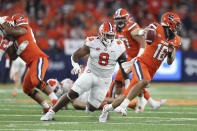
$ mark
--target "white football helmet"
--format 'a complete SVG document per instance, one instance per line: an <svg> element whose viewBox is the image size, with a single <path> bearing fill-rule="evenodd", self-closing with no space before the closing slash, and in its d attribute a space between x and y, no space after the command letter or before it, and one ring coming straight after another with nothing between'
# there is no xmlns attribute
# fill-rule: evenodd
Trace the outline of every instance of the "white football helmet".
<svg viewBox="0 0 197 131"><path fill-rule="evenodd" d="M68 92L73 85L73 81L71 79L67 78L63 80L62 80L60 84L61 84L63 92L64 93Z"/></svg>
<svg viewBox="0 0 197 131"><path fill-rule="evenodd" d="M115 38L115 33L114 33L112 24L109 22L104 22L99 28L99 37L103 43L106 47L111 46L111 44Z"/></svg>
<svg viewBox="0 0 197 131"><path fill-rule="evenodd" d="M63 91L61 85L58 80L54 79L50 79L46 81L48 82L47 83L54 93L55 93L58 98L63 94Z"/></svg>

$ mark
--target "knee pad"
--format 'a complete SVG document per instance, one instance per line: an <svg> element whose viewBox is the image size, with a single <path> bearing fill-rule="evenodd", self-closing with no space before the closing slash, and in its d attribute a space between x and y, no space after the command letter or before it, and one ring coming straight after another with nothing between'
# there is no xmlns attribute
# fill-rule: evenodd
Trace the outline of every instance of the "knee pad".
<svg viewBox="0 0 197 131"><path fill-rule="evenodd" d="M32 97L33 99L35 96L38 92L38 91L34 89L34 91L33 92L28 94L28 96Z"/></svg>
<svg viewBox="0 0 197 131"><path fill-rule="evenodd" d="M40 81L38 85L36 87L41 90L43 91L47 85L45 81Z"/></svg>

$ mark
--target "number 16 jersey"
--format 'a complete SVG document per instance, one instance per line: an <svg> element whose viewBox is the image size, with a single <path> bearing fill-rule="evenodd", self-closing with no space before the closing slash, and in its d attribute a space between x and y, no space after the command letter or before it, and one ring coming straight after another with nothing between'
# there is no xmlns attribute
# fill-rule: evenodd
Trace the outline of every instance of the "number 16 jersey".
<svg viewBox="0 0 197 131"><path fill-rule="evenodd" d="M108 78L112 77L114 70L115 67L118 59L125 51L125 47L122 41L115 39L113 41L109 47L105 47L99 38L100 37L88 37L85 41L85 45L89 47L90 51L90 52L87 64L87 68L91 70L88 71L90 71L95 74L95 75L99 77Z"/></svg>
<svg viewBox="0 0 197 131"><path fill-rule="evenodd" d="M157 23L154 23L149 25L154 29L155 29L156 33L156 37L154 42L150 45L147 44L143 53L140 57L136 58L148 66L149 70L152 70L153 72L157 72L156 71L160 66L165 57L167 56L168 48L169 43L174 43L172 44L176 47L179 47L181 43L181 38L177 35L175 35L170 38L166 38L167 34L164 28L164 27Z"/></svg>

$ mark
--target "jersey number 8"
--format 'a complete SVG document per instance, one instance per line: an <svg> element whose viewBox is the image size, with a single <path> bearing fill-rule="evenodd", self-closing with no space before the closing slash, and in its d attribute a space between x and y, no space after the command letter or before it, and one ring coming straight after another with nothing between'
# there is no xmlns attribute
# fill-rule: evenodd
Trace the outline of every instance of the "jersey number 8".
<svg viewBox="0 0 197 131"><path fill-rule="evenodd" d="M108 63L109 58L109 54L107 53L101 53L99 56L99 62L98 63L103 66L106 66Z"/></svg>

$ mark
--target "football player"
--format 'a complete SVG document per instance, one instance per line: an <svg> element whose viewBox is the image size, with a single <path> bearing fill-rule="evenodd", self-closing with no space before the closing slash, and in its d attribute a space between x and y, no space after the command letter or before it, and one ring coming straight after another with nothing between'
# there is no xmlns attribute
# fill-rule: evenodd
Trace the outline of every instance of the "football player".
<svg viewBox="0 0 197 131"><path fill-rule="evenodd" d="M6 36L11 36L15 41L16 52L15 52L17 57L18 55L26 64L28 68L26 73L25 74L23 85L23 92L32 98L39 104L43 107L43 112L47 112L50 108L51 106L47 103L46 103L44 99L41 95L39 91L35 89L35 87L43 92L47 95L48 95L54 105L57 101L57 97L53 91L47 85L43 79L44 79L45 73L48 67L48 56L40 50L36 43L33 32L29 24L27 16L25 16L21 14L16 14L12 16L12 18L14 22L14 26L10 26L6 21L2 25L1 23L1 28Z"/></svg>
<svg viewBox="0 0 197 131"><path fill-rule="evenodd" d="M52 120L54 114L66 104L77 97L84 92L90 90L90 95L89 93L86 109L87 112L97 110L105 98L110 85L115 66L117 62L121 65L122 63L126 61L126 57L124 53L125 51L125 47L122 41L115 39L115 34L113 28L113 26L108 22L104 22L99 28L99 36L97 36L87 37L87 38L84 43L84 46L76 51L71 57L71 61L73 66L73 70L71 71L73 74L77 74L81 72L81 71L80 67L78 63L79 59L89 54L89 58L84 72L75 82L73 86L70 91L62 96L54 107L47 112L47 114L41 117L41 120ZM129 81L128 75L126 75L123 69L122 74L123 72L123 77Z"/></svg>
<svg viewBox="0 0 197 131"><path fill-rule="evenodd" d="M146 80L148 84L151 80L165 58L167 57L167 62L170 66L173 62L175 57L175 47L178 48L181 44L181 38L177 35L177 31L179 31L181 27L181 21L179 17L176 13L172 12L165 12L161 18L161 23L156 23L150 24L148 28L146 29L151 28L155 30L156 32L155 39L151 44L147 44L144 51L142 55L136 58L133 65L131 69L133 73L133 77L128 88L125 92L125 98L123 102L121 104L116 102L116 100L111 104L104 106L102 113L99 120L101 122L106 122L107 118L108 112L116 108L124 117L126 114L126 109L130 101L135 97L136 93L134 87L138 86L139 82ZM141 29L141 33L137 34L140 35L144 35L146 30L145 31Z"/></svg>
<svg viewBox="0 0 197 131"><path fill-rule="evenodd" d="M116 10L115 15L114 13L115 30L117 38L123 41L125 45L126 49L127 59L127 61L129 61L137 56L141 55L143 53L146 42L144 36L140 35L135 35L139 33L140 33L141 29L139 25L133 20L132 19L126 9L119 8L121 9ZM136 109L136 113L144 112L143 111L145 106L147 102L148 101L152 109L156 109L160 107L161 105L165 103L166 100L158 101L153 100L146 89L144 89L144 97L143 94L139 95L139 100L138 105ZM119 96L124 89L122 91L122 88L124 84L124 80L121 73L121 70L119 69L115 77L116 96L116 97ZM113 84L112 82L111 87ZM145 96L145 100L144 98Z"/></svg>

